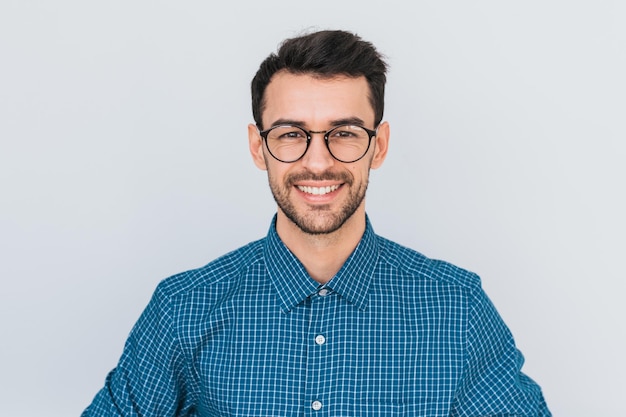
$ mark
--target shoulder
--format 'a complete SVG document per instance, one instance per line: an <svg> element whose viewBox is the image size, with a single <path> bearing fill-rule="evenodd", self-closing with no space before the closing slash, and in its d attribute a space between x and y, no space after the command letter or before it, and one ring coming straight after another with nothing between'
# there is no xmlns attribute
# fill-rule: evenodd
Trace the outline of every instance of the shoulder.
<svg viewBox="0 0 626 417"><path fill-rule="evenodd" d="M407 276L417 280L429 280L438 283L462 287L470 291L480 289L481 284L479 276L473 272L467 270L445 261L430 258L417 251L377 235L382 261L390 267L395 269Z"/></svg>
<svg viewBox="0 0 626 417"><path fill-rule="evenodd" d="M165 279L159 283L156 292L167 298L184 297L194 292L203 291L220 288L224 290L237 284L238 279L251 267L259 263L263 263L263 245L264 239L260 239L219 257L202 267L182 272Z"/></svg>

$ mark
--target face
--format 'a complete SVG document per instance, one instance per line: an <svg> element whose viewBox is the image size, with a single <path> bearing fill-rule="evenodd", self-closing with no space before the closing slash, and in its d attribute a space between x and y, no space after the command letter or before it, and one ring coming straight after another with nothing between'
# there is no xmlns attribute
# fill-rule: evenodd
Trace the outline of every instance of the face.
<svg viewBox="0 0 626 417"><path fill-rule="evenodd" d="M337 231L356 216L364 217L364 199L367 187L370 169L380 167L386 154L388 137L388 123L382 123L366 155L358 161L351 163L341 163L331 156L324 142L323 134L314 134L306 154L299 160L293 163L285 163L275 160L268 152L254 124L249 126L250 151L257 166L267 171L271 190L278 205L278 221L290 221L306 234L327 234ZM369 100L369 88L365 77L353 78L340 76L329 79L316 78L310 75L296 75L285 72L279 72L273 76L265 92L266 105L262 116L264 129L277 124L294 124L311 131L326 131L339 124L350 123L374 129L374 113Z"/></svg>

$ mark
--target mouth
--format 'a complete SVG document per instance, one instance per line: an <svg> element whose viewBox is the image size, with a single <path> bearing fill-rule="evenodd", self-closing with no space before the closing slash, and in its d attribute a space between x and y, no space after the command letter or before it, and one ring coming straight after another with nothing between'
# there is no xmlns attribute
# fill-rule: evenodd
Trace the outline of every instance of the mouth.
<svg viewBox="0 0 626 417"><path fill-rule="evenodd" d="M298 185L297 188L302 192L307 194L319 196L328 194L339 189L341 185L335 185L322 187L302 186Z"/></svg>

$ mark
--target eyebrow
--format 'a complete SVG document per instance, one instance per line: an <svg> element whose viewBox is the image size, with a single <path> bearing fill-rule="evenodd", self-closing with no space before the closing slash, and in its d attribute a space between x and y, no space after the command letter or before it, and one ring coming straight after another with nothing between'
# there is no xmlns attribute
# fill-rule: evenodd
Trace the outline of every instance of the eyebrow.
<svg viewBox="0 0 626 417"><path fill-rule="evenodd" d="M361 118L355 117L348 117L346 118L336 119L329 122L330 127L334 127L342 125L353 125L364 126L365 122ZM293 125L301 127L307 127L307 123L303 121L293 119L279 118L273 122L270 126L285 125Z"/></svg>

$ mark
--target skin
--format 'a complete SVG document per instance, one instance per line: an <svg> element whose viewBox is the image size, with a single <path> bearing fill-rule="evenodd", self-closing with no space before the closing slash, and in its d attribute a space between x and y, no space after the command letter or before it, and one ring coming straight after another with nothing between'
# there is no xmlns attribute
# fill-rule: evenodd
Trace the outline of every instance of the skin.
<svg viewBox="0 0 626 417"><path fill-rule="evenodd" d="M267 171L271 190L278 204L276 229L280 238L301 262L311 277L319 283L326 283L335 275L356 247L365 230L365 196L370 170L380 168L387 154L389 135L389 124L383 121L366 155L358 161L351 163L342 163L333 158L326 147L322 134L313 134L313 139L305 156L294 163L283 163L276 160L269 154L254 124L248 125L249 147L254 163L258 168ZM282 70L273 76L265 92L266 106L262 116L264 129L280 123L296 124L312 131L325 131L342 122L348 121L374 129L374 111L369 100L369 87L364 77L355 78L343 76L322 79L306 74L292 74ZM313 195L302 191L298 186L313 187L339 187L332 192L321 195Z"/></svg>

